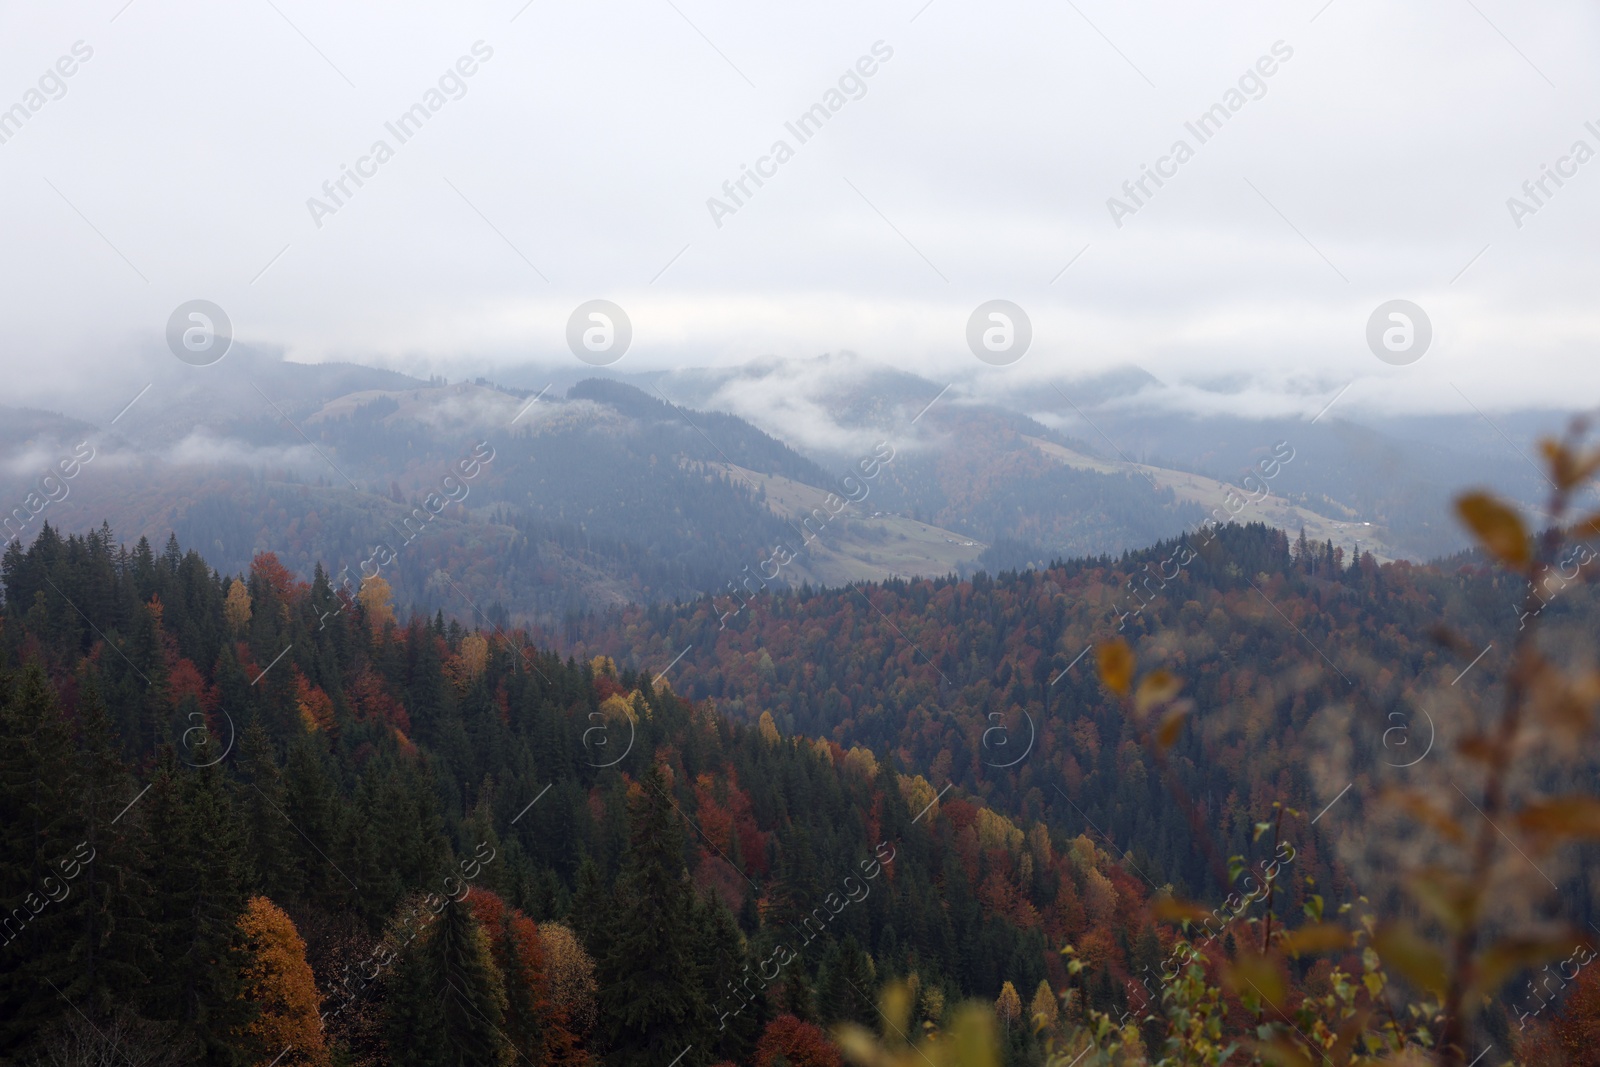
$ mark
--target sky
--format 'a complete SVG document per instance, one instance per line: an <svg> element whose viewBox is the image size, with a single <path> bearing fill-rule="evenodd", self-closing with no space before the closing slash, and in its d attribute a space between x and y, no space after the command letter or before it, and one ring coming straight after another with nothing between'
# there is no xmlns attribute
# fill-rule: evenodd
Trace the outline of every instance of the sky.
<svg viewBox="0 0 1600 1067"><path fill-rule="evenodd" d="M621 306L632 329L618 372L848 353L908 370L1003 386L1136 364L1204 405L1237 413L1339 402L1389 413L1589 404L1600 387L1593 237L1600 214L1600 95L1595 62L1600 12L1572 2L1317 0L1228 4L907 0L755 6L710 0L520 1L442 4L242 0L237 5L111 0L0 8L0 256L0 353L13 399L136 383L168 352L167 321L189 300L222 307L238 340L301 361L346 360L459 378L528 363L572 363L568 321L592 299ZM1020 307L1032 330L1026 352L996 367L968 342L973 314L993 299ZM1425 352L1399 365L1380 359L1368 337L1372 316L1395 299L1420 307L1432 336ZM789 128L815 104L828 118L803 131ZM416 104L426 121L394 126Z"/></svg>

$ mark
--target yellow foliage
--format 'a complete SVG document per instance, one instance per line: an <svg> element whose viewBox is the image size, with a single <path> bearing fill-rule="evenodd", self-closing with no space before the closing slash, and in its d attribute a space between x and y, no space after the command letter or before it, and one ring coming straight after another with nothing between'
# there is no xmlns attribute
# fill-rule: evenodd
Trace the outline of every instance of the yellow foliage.
<svg viewBox="0 0 1600 1067"><path fill-rule="evenodd" d="M999 1067L1000 1055L994 1013L988 1005L966 1004L956 1010L950 1026L942 1031L937 1025L930 1025L915 1045L908 1044L907 1036L915 1031L911 1024L912 994L905 984L895 984L886 988L881 995L880 1011L884 1017L886 1038L881 1039L870 1030L855 1024L844 1024L835 1029L835 1036L847 1059L861 1067Z"/></svg>
<svg viewBox="0 0 1600 1067"><path fill-rule="evenodd" d="M781 738L770 711L763 711L759 719L759 732L764 741L770 744L778 744Z"/></svg>
<svg viewBox="0 0 1600 1067"><path fill-rule="evenodd" d="M246 582L236 579L230 585L224 604L225 619L231 632L241 634L251 619L251 599Z"/></svg>
<svg viewBox="0 0 1600 1067"><path fill-rule="evenodd" d="M564 1021L567 1029L580 1038L592 1028L597 1018L597 987L594 962L570 929L558 923L546 923L539 926L540 939L544 951L551 1006Z"/></svg>
<svg viewBox="0 0 1600 1067"><path fill-rule="evenodd" d="M392 605L392 590L388 582L380 577L375 576L362 581L358 595L358 600L366 614L374 631L381 631L388 625L397 621Z"/></svg>
<svg viewBox="0 0 1600 1067"><path fill-rule="evenodd" d="M912 777L901 775L896 777L899 790L909 810L915 815L931 807L930 820L937 815L936 800L938 793L929 782L920 775Z"/></svg>
<svg viewBox="0 0 1600 1067"><path fill-rule="evenodd" d="M1002 849L1014 855L1020 848L1024 839L1022 831L1006 817L987 807L978 809L976 827L980 845L987 850Z"/></svg>
<svg viewBox="0 0 1600 1067"><path fill-rule="evenodd" d="M600 703L599 710L602 715L609 719L618 717L625 718L631 721L635 719L635 708L632 702L618 694L613 694Z"/></svg>
<svg viewBox="0 0 1600 1067"><path fill-rule="evenodd" d="M604 676L617 677L617 672L614 660L608 655L597 655L591 659L590 666L593 673L596 677Z"/></svg>
<svg viewBox="0 0 1600 1067"><path fill-rule="evenodd" d="M876 778L879 772L879 765L873 753L868 749L860 747L853 747L846 754L844 760L845 767L870 781Z"/></svg>
<svg viewBox="0 0 1600 1067"><path fill-rule="evenodd" d="M1027 838L1029 846L1037 867L1041 869L1048 869L1053 863L1053 852L1048 829L1041 823L1035 823L1032 828L1028 831Z"/></svg>
<svg viewBox="0 0 1600 1067"><path fill-rule="evenodd" d="M1038 1026L1048 1030L1054 1027L1059 1017L1059 1008L1056 997L1047 980L1041 979L1029 1007L1029 1014Z"/></svg>
<svg viewBox="0 0 1600 1067"><path fill-rule="evenodd" d="M1084 902L1092 923L1103 924L1111 921L1118 899L1115 888L1107 877L1098 870L1091 868L1085 875L1085 887Z"/></svg>
<svg viewBox="0 0 1600 1067"><path fill-rule="evenodd" d="M997 1017L1007 1029L1016 1023L1021 1019L1022 1007L1020 998L1012 982L1008 980L1003 983L1002 989L995 1002L995 1012Z"/></svg>
<svg viewBox="0 0 1600 1067"><path fill-rule="evenodd" d="M241 973L241 997L254 1002L259 1012L242 1034L242 1042L249 1047L252 1064L265 1065L276 1060L276 1064L325 1067L329 1062L320 1015L320 995L305 956L305 945L289 917L269 899L259 896L251 898L237 925L247 944L247 958Z"/></svg>
<svg viewBox="0 0 1600 1067"><path fill-rule="evenodd" d="M466 680L473 680L482 675L487 665L488 651L488 642L481 634L474 632L462 639L460 650L462 666Z"/></svg>

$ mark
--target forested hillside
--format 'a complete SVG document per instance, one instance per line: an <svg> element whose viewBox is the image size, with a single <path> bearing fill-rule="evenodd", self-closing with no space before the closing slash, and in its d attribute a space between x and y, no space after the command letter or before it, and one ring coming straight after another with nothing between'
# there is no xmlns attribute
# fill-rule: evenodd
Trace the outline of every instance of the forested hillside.
<svg viewBox="0 0 1600 1067"><path fill-rule="evenodd" d="M865 750L782 735L770 718L746 726L631 669L561 659L514 636L473 632L441 619L396 620L380 578L352 598L322 577L300 584L271 555L257 558L247 577L221 578L195 552L119 546L109 531L63 540L48 528L26 551L14 543L5 556L0 658L0 897L8 916L0 969L0 1058L17 1064L115 1043L138 1063L291 1063L655 1063L669 1038L686 1063L755 1062L760 1041L828 1044L819 1025L874 1021L877 988L894 977L916 983L918 1017L936 1020L962 997L1074 987L1107 1011L1126 1000L1115 978L1152 963L1160 946L1143 906L1149 889L1087 837L1066 838L895 770ZM1092 967L1070 977L1055 949L1075 941Z"/></svg>

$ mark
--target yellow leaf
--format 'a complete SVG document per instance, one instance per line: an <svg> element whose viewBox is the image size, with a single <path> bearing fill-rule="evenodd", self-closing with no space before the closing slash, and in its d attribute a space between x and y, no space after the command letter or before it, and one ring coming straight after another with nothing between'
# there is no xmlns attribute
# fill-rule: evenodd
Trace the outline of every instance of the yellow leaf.
<svg viewBox="0 0 1600 1067"><path fill-rule="evenodd" d="M1286 993L1283 979L1274 961L1267 957L1241 952L1236 959L1225 965L1224 970L1225 979L1234 992L1241 996L1253 992L1271 1007L1278 1008L1282 1006Z"/></svg>
<svg viewBox="0 0 1600 1067"><path fill-rule="evenodd" d="M1183 724L1189 713L1189 707L1175 707L1164 716L1156 732L1156 741L1159 749L1164 752L1174 744L1181 732Z"/></svg>
<svg viewBox="0 0 1600 1067"><path fill-rule="evenodd" d="M1511 974L1524 969L1532 970L1551 960L1557 959L1570 952L1575 941L1581 940L1583 935L1569 931L1560 936L1511 938L1497 942L1484 951L1479 958L1475 986L1469 1002L1476 1002L1478 998L1492 996Z"/></svg>
<svg viewBox="0 0 1600 1067"><path fill-rule="evenodd" d="M1510 567L1523 568L1530 560L1530 550L1526 531L1517 512L1491 495L1483 492L1473 492L1458 498L1456 505L1458 514L1487 552Z"/></svg>
<svg viewBox="0 0 1600 1067"><path fill-rule="evenodd" d="M1454 817L1437 805L1430 797L1418 790L1388 790L1385 795L1390 801L1420 822L1424 823L1442 836L1459 845L1465 843L1466 837L1464 830Z"/></svg>
<svg viewBox="0 0 1600 1067"><path fill-rule="evenodd" d="M1096 652L1099 673L1103 683L1119 695L1126 696L1130 688L1135 666L1135 658L1132 651L1124 640L1119 638L1113 641L1103 643L1098 646Z"/></svg>
<svg viewBox="0 0 1600 1067"><path fill-rule="evenodd" d="M1573 488L1589 478L1600 466L1600 454L1592 453L1580 459L1560 441L1552 438L1540 440L1540 448L1548 463L1555 482L1564 490Z"/></svg>
<svg viewBox="0 0 1600 1067"><path fill-rule="evenodd" d="M1152 904L1152 910L1156 918L1169 922L1201 922L1213 914L1199 905L1169 897L1160 897Z"/></svg>
<svg viewBox="0 0 1600 1067"><path fill-rule="evenodd" d="M1479 887L1461 875L1442 868L1429 866L1412 873L1407 880L1410 889L1419 902L1437 917L1452 934L1465 928L1476 915Z"/></svg>
<svg viewBox="0 0 1600 1067"><path fill-rule="evenodd" d="M1586 540L1600 535L1600 512L1596 512L1580 520L1567 530L1567 537L1574 540Z"/></svg>
<svg viewBox="0 0 1600 1067"><path fill-rule="evenodd" d="M1588 796L1572 795L1531 803L1516 815L1516 822L1524 830L1533 835L1548 838L1600 838L1600 800Z"/></svg>
<svg viewBox="0 0 1600 1067"><path fill-rule="evenodd" d="M1284 950L1294 955L1323 953L1348 947L1350 943L1350 933L1336 924L1320 923L1303 926L1289 932L1283 937L1281 944Z"/></svg>
<svg viewBox="0 0 1600 1067"><path fill-rule="evenodd" d="M1392 969L1423 990L1443 994L1447 984L1445 965L1439 953L1407 926L1396 924L1388 924L1379 927L1374 937L1374 946L1387 967Z"/></svg>
<svg viewBox="0 0 1600 1067"><path fill-rule="evenodd" d="M1165 670L1158 669L1147 675L1140 683L1135 698L1135 711L1141 717L1147 715L1153 708L1170 702L1181 689L1182 681Z"/></svg>
<svg viewBox="0 0 1600 1067"><path fill-rule="evenodd" d="M1314 1061L1293 1041L1289 1037L1280 1036L1265 1042L1255 1042L1252 1047L1265 1062L1282 1067L1314 1067Z"/></svg>

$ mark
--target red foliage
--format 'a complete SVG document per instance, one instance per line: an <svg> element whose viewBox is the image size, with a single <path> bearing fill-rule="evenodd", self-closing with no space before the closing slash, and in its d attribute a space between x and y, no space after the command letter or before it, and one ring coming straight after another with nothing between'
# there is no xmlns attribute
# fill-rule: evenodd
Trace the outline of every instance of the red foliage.
<svg viewBox="0 0 1600 1067"><path fill-rule="evenodd" d="M251 579L260 583L271 591L276 601L283 606L291 603L296 592L307 588L304 583L296 582L293 575L278 559L274 552L260 552L253 558L251 566Z"/></svg>
<svg viewBox="0 0 1600 1067"><path fill-rule="evenodd" d="M358 721L380 721L396 727L403 732L409 732L412 727L406 710L386 689L382 679L368 667L364 667L347 689L347 694Z"/></svg>
<svg viewBox="0 0 1600 1067"><path fill-rule="evenodd" d="M186 658L179 658L169 672L167 680L170 703L176 709L186 696L193 696L207 713L215 709L217 698L215 689L208 684L194 663Z"/></svg>
<svg viewBox="0 0 1600 1067"><path fill-rule="evenodd" d="M578 1048L575 1036L566 1028L564 1019L557 1018L551 1004L544 949L536 924L521 911L508 905L494 892L474 887L465 899L474 917L489 937L492 955L501 975L513 1008L505 1021L508 1035L521 1054L531 1061L573 1066L585 1062L588 1056Z"/></svg>
<svg viewBox="0 0 1600 1067"><path fill-rule="evenodd" d="M758 1044L755 1056L755 1067L772 1067L780 1055L792 1067L841 1067L841 1057L838 1048L830 1042L823 1030L817 1026L786 1014L776 1018L767 1026Z"/></svg>

